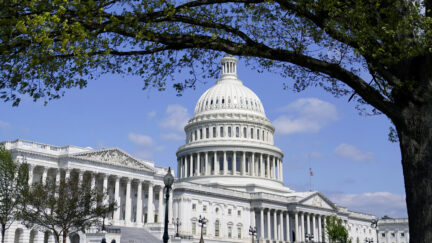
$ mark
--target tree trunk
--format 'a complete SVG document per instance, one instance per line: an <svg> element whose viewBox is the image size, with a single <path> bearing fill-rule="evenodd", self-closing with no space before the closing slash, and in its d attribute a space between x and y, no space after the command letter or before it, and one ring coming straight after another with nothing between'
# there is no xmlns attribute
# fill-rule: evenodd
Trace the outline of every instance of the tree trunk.
<svg viewBox="0 0 432 243"><path fill-rule="evenodd" d="M2 226L1 230L1 234L2 238L1 242L4 243L5 242L5 238L6 224L1 224L1 228Z"/></svg>
<svg viewBox="0 0 432 243"><path fill-rule="evenodd" d="M66 230L64 230L63 233L63 243L66 243L67 239L67 234L68 234Z"/></svg>
<svg viewBox="0 0 432 243"><path fill-rule="evenodd" d="M395 124L398 133L400 145L405 186L407 207L409 220L410 243L432 243L432 104L431 100L428 100L423 104L407 102L402 110L403 121Z"/></svg>

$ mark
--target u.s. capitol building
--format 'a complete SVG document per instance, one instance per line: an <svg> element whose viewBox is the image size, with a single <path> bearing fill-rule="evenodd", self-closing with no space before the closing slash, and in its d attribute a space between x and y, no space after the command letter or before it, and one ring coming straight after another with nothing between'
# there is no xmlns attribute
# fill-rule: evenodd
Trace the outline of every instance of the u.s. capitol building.
<svg viewBox="0 0 432 243"><path fill-rule="evenodd" d="M273 144L275 128L267 117L260 99L237 78L236 69L237 59L227 54L222 60L221 76L214 86L207 90L197 102L194 114L185 127L186 141L177 151L177 163L176 178L169 202L170 242L199 242L201 231L199 220L200 216L208 219L203 232L205 242L213 243L230 242L251 242L250 227L256 227L256 239L260 242L306 242L306 235L313 236L309 242L329 242L325 230L325 216L337 215L345 224L354 243L364 243L366 238L377 242L377 230L370 225L376 219L373 215L351 211L335 204L318 191L296 192L283 184L283 151ZM87 181L89 186L105 191L111 201L116 201L119 207L107 219L111 231L106 232L107 242L113 241L127 243L161 242L165 203L163 195L163 178L168 170L148 161L140 160L117 148L103 149L98 150L73 146L62 147L21 140L16 140L3 143L17 161L26 161L30 166L30 183L59 180L74 173L79 175L80 180ZM28 229L15 222L6 233L6 243L34 242L54 242L51 233ZM70 236L70 243L94 242L100 232L95 229ZM178 229L180 237L174 237ZM408 235L406 240L398 242L408 243ZM173 225L174 221L182 224Z"/></svg>

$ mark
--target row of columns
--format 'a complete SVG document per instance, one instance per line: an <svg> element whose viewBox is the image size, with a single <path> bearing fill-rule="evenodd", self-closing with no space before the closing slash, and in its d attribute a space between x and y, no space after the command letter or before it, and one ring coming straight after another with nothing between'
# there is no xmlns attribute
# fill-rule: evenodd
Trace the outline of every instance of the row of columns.
<svg viewBox="0 0 432 243"><path fill-rule="evenodd" d="M256 176L283 181L283 176L282 161L279 157L267 154L242 151L241 152L235 151L207 151L202 153L192 153L178 157L178 178L185 178L194 176L221 175L229 175ZM229 162L231 162L231 168L229 168ZM222 164L219 163L222 159ZM239 161L238 166L237 161Z"/></svg>
<svg viewBox="0 0 432 243"><path fill-rule="evenodd" d="M187 132L187 142L191 142L205 139L220 138L241 138L261 141L273 144L273 134L270 130L253 127L229 125L221 125L223 126L218 126L200 127L193 130Z"/></svg>
<svg viewBox="0 0 432 243"><path fill-rule="evenodd" d="M257 228L257 237L260 242L266 242L267 240L279 242L306 242L306 234L313 234L313 238L309 242L327 242L324 229L325 219L325 215L322 215L305 212L298 212L296 211L292 212L274 209L264 208L258 208L258 210L252 210L252 218L256 220L255 224Z"/></svg>
<svg viewBox="0 0 432 243"><path fill-rule="evenodd" d="M124 212L124 219L125 223L129 223L134 222L138 224L147 223L154 223L154 190L159 190L158 195L158 223L162 223L164 218L163 216L164 212L164 195L163 190L164 186L161 184L156 184L153 182L135 178L123 177L116 175L111 175L104 173L98 173L90 171L86 171L79 169L68 169L52 168L40 166L36 166L29 164L29 184L33 184L34 171L37 169L42 169L41 174L40 183L48 183L48 171L52 169L56 170L54 179L56 184L60 183L61 171L64 171L64 179L69 179L72 171L76 171L78 174L78 183L82 184L84 180L84 174L90 174L90 186L93 190L96 186L96 178L99 174L103 177L102 188L104 194L108 195L109 191L109 177L114 178L114 193L113 198L110 199L117 202L117 208L114 212L112 218L114 222L119 222L122 208L121 205L120 184L121 180L125 181L126 186L126 190ZM143 222L143 202L142 198L143 184L147 185L148 196L147 201L147 221ZM136 210L135 221L132 221L132 199L131 190L133 181L136 181L136 198L134 198L136 202ZM169 207L172 208L172 189L169 201ZM169 210L171 216L173 210ZM108 200L109 196L105 198Z"/></svg>

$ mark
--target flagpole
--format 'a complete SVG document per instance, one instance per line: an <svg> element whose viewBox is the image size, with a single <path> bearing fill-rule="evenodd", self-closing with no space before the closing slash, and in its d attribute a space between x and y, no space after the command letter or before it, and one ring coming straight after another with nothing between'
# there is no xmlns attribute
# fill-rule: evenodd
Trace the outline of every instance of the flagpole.
<svg viewBox="0 0 432 243"><path fill-rule="evenodd" d="M312 181L312 176L311 172L312 173L311 165L310 156L310 152L308 155L309 171L309 181L310 191L312 191L312 186L311 179Z"/></svg>

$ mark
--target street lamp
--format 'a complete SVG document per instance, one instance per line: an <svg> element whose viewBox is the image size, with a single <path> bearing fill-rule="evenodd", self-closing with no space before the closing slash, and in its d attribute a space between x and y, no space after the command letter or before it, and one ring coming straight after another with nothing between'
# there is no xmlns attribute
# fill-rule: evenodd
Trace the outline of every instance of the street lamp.
<svg viewBox="0 0 432 243"><path fill-rule="evenodd" d="M199 224L201 224L201 237L199 243L204 243L203 234L203 229L206 224L209 221L204 217L202 218L200 214L198 221Z"/></svg>
<svg viewBox="0 0 432 243"><path fill-rule="evenodd" d="M314 235L313 234L305 233L305 236L306 242L311 242L314 237Z"/></svg>
<svg viewBox="0 0 432 243"><path fill-rule="evenodd" d="M365 243L373 243L374 242L372 238L365 238Z"/></svg>
<svg viewBox="0 0 432 243"><path fill-rule="evenodd" d="M254 227L250 226L249 231L249 235L251 235L252 239L252 243L254 243L254 240L257 234L257 232L256 227Z"/></svg>
<svg viewBox="0 0 432 243"><path fill-rule="evenodd" d="M177 217L175 222L173 219L174 223L175 227L176 225L176 233L175 237L180 237L179 232L179 227L181 224L179 217L178 219Z"/></svg>
<svg viewBox="0 0 432 243"><path fill-rule="evenodd" d="M376 233L376 237L378 243L379 242L378 237L378 219L373 219L371 223L371 227L375 229Z"/></svg>
<svg viewBox="0 0 432 243"><path fill-rule="evenodd" d="M171 173L170 166L167 173L164 177L164 181L166 193L166 202L164 228L163 241L164 243L168 243L169 238L168 231L168 215L169 197L169 193L171 189L171 187L174 181L174 178Z"/></svg>

